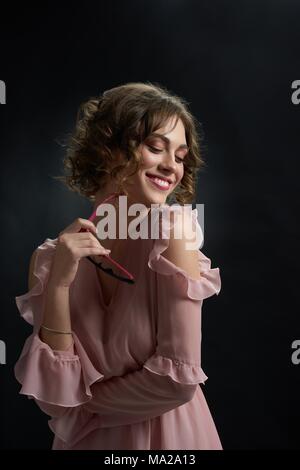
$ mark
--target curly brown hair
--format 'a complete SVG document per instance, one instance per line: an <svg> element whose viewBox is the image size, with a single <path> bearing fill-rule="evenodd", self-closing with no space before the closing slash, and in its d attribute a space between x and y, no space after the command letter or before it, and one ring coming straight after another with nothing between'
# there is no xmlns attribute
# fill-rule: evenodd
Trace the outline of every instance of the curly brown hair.
<svg viewBox="0 0 300 470"><path fill-rule="evenodd" d="M206 165L202 157L202 149L203 131L200 124L188 109L188 101L172 93L164 87L156 83L132 82L109 89L99 96L91 98L79 106L75 130L68 138L66 155L63 160L65 175L53 177L63 182L70 190L77 192L91 201L95 201L95 193L104 186L109 178L114 178L120 191L127 194L124 185L127 179L134 175L140 167L140 155L137 148L150 135L158 129L165 126L169 118L175 117L182 120L186 133L186 139L189 150L184 160L184 175L180 183L168 197L166 202L175 201L179 204L190 204L195 200L198 170ZM121 160L116 158L122 154ZM70 169L70 175L65 171Z"/></svg>

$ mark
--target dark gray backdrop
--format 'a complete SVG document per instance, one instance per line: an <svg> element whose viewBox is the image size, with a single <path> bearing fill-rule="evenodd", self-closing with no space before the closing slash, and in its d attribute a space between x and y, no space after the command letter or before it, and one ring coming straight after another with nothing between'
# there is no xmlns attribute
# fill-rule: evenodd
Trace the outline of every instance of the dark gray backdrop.
<svg viewBox="0 0 300 470"><path fill-rule="evenodd" d="M299 224L298 172L300 107L291 102L291 83L300 78L300 3L291 0L191 1L146 1L110 1L67 6L17 5L7 12L1 7L0 32L1 54L0 80L4 80L7 88L7 105L0 105L1 205L1 266L2 304L0 322L0 337L7 345L7 363L0 366L0 447L7 449L46 449L51 447L52 434L47 425L47 418L32 401L18 394L20 387L13 375L13 368L31 328L19 316L13 297L27 292L28 264L32 251L48 237L53 238L76 217L89 216L90 204L64 188L51 177L62 172L63 149L56 142L73 128L78 107L82 101L107 89L131 81L151 81L160 83L189 101L193 112L204 127L207 168L200 174L197 202L205 204L205 243L202 249L221 270L222 288L220 295L206 300L203 307L203 367L208 376L204 391L225 449L289 449L299 447L299 387L300 367L291 362L291 343L300 337L299 306L299 258L298 254Z"/></svg>

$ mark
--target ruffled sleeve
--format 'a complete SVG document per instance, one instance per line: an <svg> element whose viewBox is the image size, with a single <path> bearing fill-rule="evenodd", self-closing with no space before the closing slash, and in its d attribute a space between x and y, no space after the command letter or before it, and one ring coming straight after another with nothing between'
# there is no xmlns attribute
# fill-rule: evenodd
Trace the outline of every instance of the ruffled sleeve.
<svg viewBox="0 0 300 470"><path fill-rule="evenodd" d="M149 257L148 265L150 269L162 275L174 277L173 290L179 287L182 294L191 299L198 300L202 300L220 292L221 288L220 268L211 268L211 260L200 251L199 247L202 239L202 230L198 221L198 212L196 208L186 213L190 216L193 230L198 232L198 242L195 247L197 247L198 261L199 271L201 275L201 280L196 280L192 278L182 269L163 256L162 253L169 247L170 233L171 229L175 228L181 214L181 206L174 206L162 205L160 211L156 211L154 220L159 232L159 238L155 239ZM162 217L167 223L158 226L158 214L162 212ZM175 215L172 220L172 212Z"/></svg>
<svg viewBox="0 0 300 470"><path fill-rule="evenodd" d="M57 239L47 238L44 243L37 248L35 262L33 271L37 281L33 288L26 293L15 298L18 309L22 318L33 326L33 332L26 340L19 358L14 367L15 375L22 387L19 393L34 399L43 411L51 416L60 416L70 407L76 407L90 400L92 396L90 386L94 383L102 380L104 376L96 370L86 353L77 335L73 332L73 343L67 351L54 350L47 344L41 340L38 333L41 325L45 298L45 290L48 280L51 266L57 243Z"/></svg>
<svg viewBox="0 0 300 470"><path fill-rule="evenodd" d="M157 305L157 348L155 354L148 359L144 367L153 372L162 375L167 375L177 382L184 384L191 384L204 383L207 377L201 367L201 313L203 300L215 294L219 294L221 287L221 282L219 268L211 268L211 260L207 257L197 248L199 271L201 275L199 279L193 279L181 268L162 255L169 245L171 229L175 228L181 217L181 206L169 206L165 205L160 208L162 215L169 223L159 225L159 238L155 239L149 257L148 266L155 273L156 279ZM189 212L191 218L186 220L192 223L193 231L197 230L199 243L201 242L202 231L197 218L197 208Z"/></svg>

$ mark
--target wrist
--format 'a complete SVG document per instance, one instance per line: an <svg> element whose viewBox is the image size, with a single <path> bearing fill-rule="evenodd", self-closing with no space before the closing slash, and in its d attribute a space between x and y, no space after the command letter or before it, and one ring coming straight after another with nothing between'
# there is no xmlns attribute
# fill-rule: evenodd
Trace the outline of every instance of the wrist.
<svg viewBox="0 0 300 470"><path fill-rule="evenodd" d="M47 290L56 291L64 291L68 292L70 288L70 286L69 285L65 285L58 279L54 277L50 276L47 285Z"/></svg>

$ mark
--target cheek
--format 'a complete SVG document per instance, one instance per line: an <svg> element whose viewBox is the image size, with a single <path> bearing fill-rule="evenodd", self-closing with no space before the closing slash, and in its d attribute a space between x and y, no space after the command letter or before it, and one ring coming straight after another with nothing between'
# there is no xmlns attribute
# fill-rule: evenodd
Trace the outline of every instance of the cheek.
<svg viewBox="0 0 300 470"><path fill-rule="evenodd" d="M141 166L144 168L149 168L153 167L157 163L157 159L155 155L145 149L141 151Z"/></svg>
<svg viewBox="0 0 300 470"><path fill-rule="evenodd" d="M182 179L184 175L184 167L183 164L180 168L180 169L178 173L178 176L179 184Z"/></svg>

